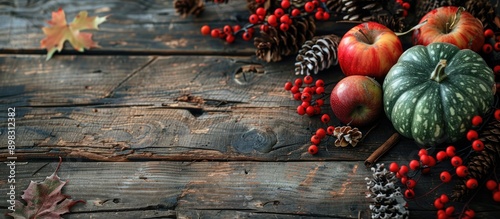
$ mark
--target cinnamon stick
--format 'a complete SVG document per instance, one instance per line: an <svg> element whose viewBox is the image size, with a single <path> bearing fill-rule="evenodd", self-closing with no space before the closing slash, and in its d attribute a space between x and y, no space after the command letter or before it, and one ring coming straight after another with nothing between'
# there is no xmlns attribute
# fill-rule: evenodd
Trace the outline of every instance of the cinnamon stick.
<svg viewBox="0 0 500 219"><path fill-rule="evenodd" d="M371 167L372 167L375 162L381 157L391 148L398 142L400 136L397 132L392 135L378 148L366 159L364 163L366 167L370 168Z"/></svg>

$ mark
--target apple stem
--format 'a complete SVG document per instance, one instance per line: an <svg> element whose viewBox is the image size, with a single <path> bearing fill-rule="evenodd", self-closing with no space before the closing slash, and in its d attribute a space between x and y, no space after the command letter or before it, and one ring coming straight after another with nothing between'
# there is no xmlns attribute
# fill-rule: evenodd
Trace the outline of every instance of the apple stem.
<svg viewBox="0 0 500 219"><path fill-rule="evenodd" d="M369 44L372 44L373 43L371 39L370 41L370 39L362 30L362 29L357 30L365 37Z"/></svg>
<svg viewBox="0 0 500 219"><path fill-rule="evenodd" d="M444 80L447 76L444 70L447 65L447 60L445 59L441 59L436 66L430 77L430 79L435 81L439 83Z"/></svg>
<svg viewBox="0 0 500 219"><path fill-rule="evenodd" d="M451 23L447 22L446 27L446 33L448 33L455 28L455 27L458 23L460 19L461 15L461 13L466 9L463 7L459 7L452 20L451 19Z"/></svg>

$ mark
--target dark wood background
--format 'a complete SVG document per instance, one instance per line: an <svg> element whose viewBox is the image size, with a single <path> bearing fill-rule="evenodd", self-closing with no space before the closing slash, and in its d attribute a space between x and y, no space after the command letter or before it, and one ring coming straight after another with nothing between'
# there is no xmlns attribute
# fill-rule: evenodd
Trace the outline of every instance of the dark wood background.
<svg viewBox="0 0 500 219"><path fill-rule="evenodd" d="M362 162L395 132L387 119L383 116L375 127L360 127L364 133L373 128L357 147L335 148L331 139L321 144L319 153L314 156L307 153L310 137L317 128L323 126L317 117L298 116L295 111L297 104L283 88L283 84L296 78L293 72L294 56L277 63L266 63L256 59L253 43L239 39L232 45L200 34L200 27L206 23L215 28L228 24L244 24L249 14L243 0L220 5L208 4L203 16L183 18L175 14L171 1L134 1L130 0L84 1L58 0L54 1L0 0L0 113L0 159L5 161L7 156L7 108L16 107L16 190L18 197L31 181L41 181L55 170L59 156L64 159L58 176L69 181L63 192L87 203L75 206L65 218L356 218L368 218L368 202L365 178L370 176L370 171ZM59 8L64 9L68 22L81 10L87 10L91 16L111 15L92 38L102 46L81 54L68 47L45 62L45 50L40 49L40 41L44 36L41 30L51 13ZM444 185L422 198L409 202L411 218L435 217L432 201L439 194L450 191L452 185ZM388 164L393 161L403 163L415 158L419 148L412 140L403 138L380 161ZM490 193L482 189L471 203L479 218L493 218L500 213L500 206L492 200ZM439 172L450 167L442 164L420 180L417 191L418 196L441 184L438 178ZM317 35L334 33L341 35L353 25L323 22L318 25ZM328 92L343 75L338 67L333 67L314 77L326 80ZM0 200L6 200L8 167L0 167ZM7 202L0 201L1 214L7 212ZM241 71L248 66L255 66L263 71ZM328 103L321 109L331 114ZM410 39L403 37L406 48Z"/></svg>

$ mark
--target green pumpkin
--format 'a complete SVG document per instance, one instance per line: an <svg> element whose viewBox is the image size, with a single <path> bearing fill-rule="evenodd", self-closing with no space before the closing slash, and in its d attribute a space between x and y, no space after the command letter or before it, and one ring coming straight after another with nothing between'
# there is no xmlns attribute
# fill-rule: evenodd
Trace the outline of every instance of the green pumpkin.
<svg viewBox="0 0 500 219"><path fill-rule="evenodd" d="M467 49L461 50L452 44L444 43L434 43L427 46L414 46L405 51L400 57L398 61L390 70L383 83L384 100L384 111L396 130L405 137L411 138L421 145L431 146L445 142L454 142L464 137L466 132L471 126L471 118L476 115L482 115L491 108L494 100L495 87L494 74L479 54Z"/></svg>

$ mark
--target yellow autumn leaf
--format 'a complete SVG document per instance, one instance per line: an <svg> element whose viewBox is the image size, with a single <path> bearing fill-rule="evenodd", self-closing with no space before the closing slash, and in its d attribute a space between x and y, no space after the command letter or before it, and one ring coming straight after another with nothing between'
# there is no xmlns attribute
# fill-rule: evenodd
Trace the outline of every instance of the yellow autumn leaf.
<svg viewBox="0 0 500 219"><path fill-rule="evenodd" d="M60 52L63 48L65 41L68 40L75 50L82 52L87 49L99 47L97 43L92 40L92 34L90 33L80 32L83 30L98 30L98 25L106 21L107 16L103 17L88 17L88 13L85 11L81 11L70 24L67 24L64 11L60 8L57 12L52 12L52 20L48 21L49 27L43 27L42 29L46 37L40 41L41 47L47 49L47 56L46 60L49 60L56 51Z"/></svg>

